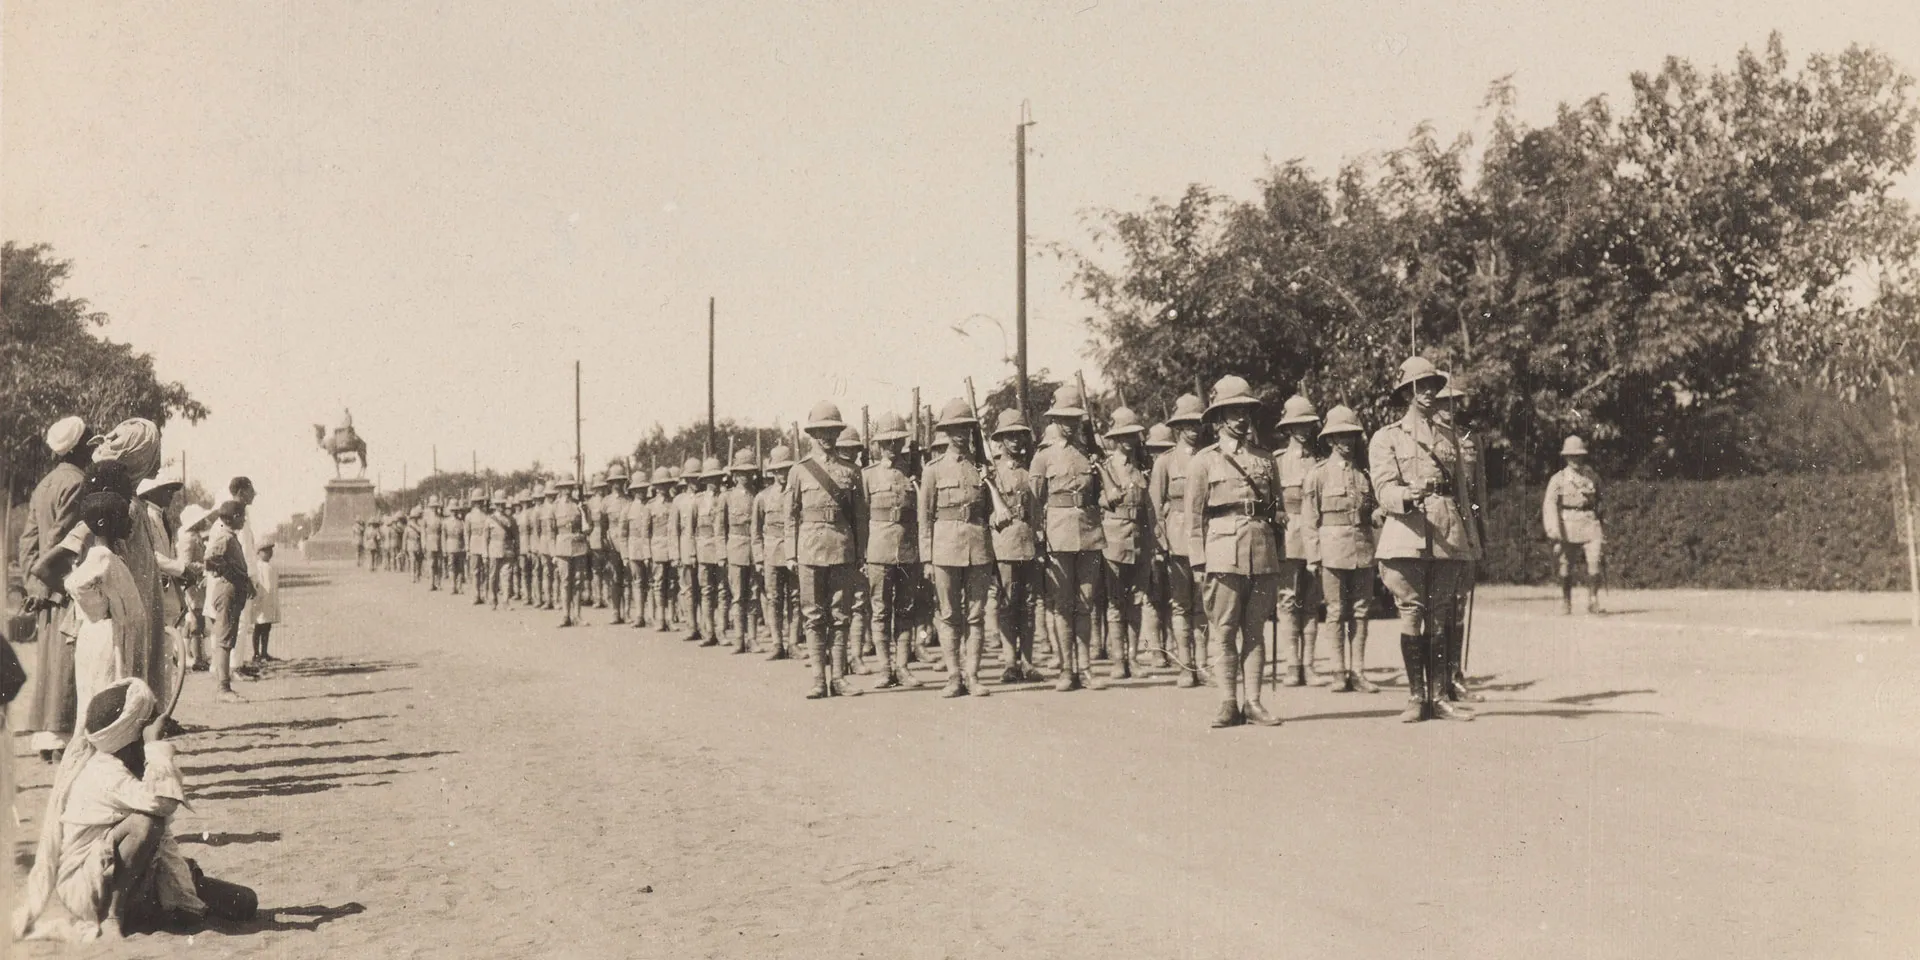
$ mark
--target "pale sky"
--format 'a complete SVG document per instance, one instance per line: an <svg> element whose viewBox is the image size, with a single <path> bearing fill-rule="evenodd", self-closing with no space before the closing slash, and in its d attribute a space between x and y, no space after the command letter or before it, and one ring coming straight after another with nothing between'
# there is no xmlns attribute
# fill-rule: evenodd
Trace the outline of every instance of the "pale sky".
<svg viewBox="0 0 1920 960"><path fill-rule="evenodd" d="M49 243L77 264L70 289L113 317L106 334L154 353L162 376L184 381L215 413L199 427L170 426L165 443L211 488L242 471L256 478L268 524L317 505L331 470L310 434L349 405L385 488L427 472L436 443L442 467L571 462L572 361L583 361L589 469L622 452L649 425L703 417L706 297L719 299L720 416L784 424L830 393L848 411L902 409L916 383L936 407L971 374L983 387L1009 372L994 325L975 319L965 339L949 328L978 313L1013 327L1013 129L1022 100L1031 100L1032 368L1086 367L1084 310L1042 244L1087 245L1082 211L1174 195L1196 180L1245 197L1268 162L1300 157L1329 175L1342 158L1397 145L1423 120L1448 137L1473 125L1489 81L1513 73L1525 119L1543 120L1560 100L1626 95L1628 75L1676 54L1720 66L1780 28L1794 58L1868 41L1920 72L1920 4L1899 0L1303 3L899 2L366 3L362 2L101 3L7 0L0 52L0 214L6 239Z"/></svg>

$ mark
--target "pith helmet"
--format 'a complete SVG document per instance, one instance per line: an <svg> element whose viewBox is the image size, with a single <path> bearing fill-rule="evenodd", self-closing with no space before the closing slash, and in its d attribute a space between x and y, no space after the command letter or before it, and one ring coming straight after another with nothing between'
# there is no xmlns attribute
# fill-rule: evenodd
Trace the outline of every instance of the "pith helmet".
<svg viewBox="0 0 1920 960"><path fill-rule="evenodd" d="M838 435L835 446L842 449L860 449L864 443L857 428L850 426L845 426Z"/></svg>
<svg viewBox="0 0 1920 960"><path fill-rule="evenodd" d="M1401 374L1394 388L1396 394L1419 381L1432 378L1441 380L1443 388L1449 379L1447 375L1439 370L1429 361L1423 357L1415 356L1403 362L1400 368Z"/></svg>
<svg viewBox="0 0 1920 960"><path fill-rule="evenodd" d="M1330 410L1318 435L1322 438L1337 434L1350 433L1359 434L1365 432L1356 413L1350 408L1344 405L1337 405Z"/></svg>
<svg viewBox="0 0 1920 960"><path fill-rule="evenodd" d="M652 471L651 478L651 484L654 486L662 486L671 483L670 468L662 467L657 467Z"/></svg>
<svg viewBox="0 0 1920 960"><path fill-rule="evenodd" d="M1170 449L1175 445L1171 427L1166 423L1156 423L1148 430L1144 446L1151 451Z"/></svg>
<svg viewBox="0 0 1920 960"><path fill-rule="evenodd" d="M1469 396L1472 392L1465 377L1449 373L1445 373L1449 383L1436 395L1441 399L1449 399L1465 397Z"/></svg>
<svg viewBox="0 0 1920 960"><path fill-rule="evenodd" d="M614 483L626 483L629 479L629 475L625 465L617 462L610 466L606 476L606 480L609 484Z"/></svg>
<svg viewBox="0 0 1920 960"><path fill-rule="evenodd" d="M1203 422L1204 404L1200 397L1194 394L1184 394L1176 399L1173 413L1166 422L1170 427L1186 424L1198 425Z"/></svg>
<svg viewBox="0 0 1920 960"><path fill-rule="evenodd" d="M410 515L413 517L418 518L424 516L424 510L420 505L416 504L412 509Z"/></svg>
<svg viewBox="0 0 1920 960"><path fill-rule="evenodd" d="M491 498L491 505L495 507L505 507L508 503L508 497L504 490L495 491Z"/></svg>
<svg viewBox="0 0 1920 960"><path fill-rule="evenodd" d="M1259 406L1260 402L1253 394L1249 383L1243 378L1229 374L1215 383L1213 390L1213 402L1207 407L1205 415L1210 418L1217 412L1233 406Z"/></svg>
<svg viewBox="0 0 1920 960"><path fill-rule="evenodd" d="M1017 407L999 411L993 432L993 436L997 438L1008 434L1023 433L1031 437L1032 431L1026 420L1023 412Z"/></svg>
<svg viewBox="0 0 1920 960"><path fill-rule="evenodd" d="M950 446L950 437L943 430L934 434L929 444L929 451L936 451L944 449Z"/></svg>
<svg viewBox="0 0 1920 960"><path fill-rule="evenodd" d="M439 495L435 494L429 496L425 506L432 508L438 508L442 506L442 501Z"/></svg>
<svg viewBox="0 0 1920 960"><path fill-rule="evenodd" d="M1288 426L1294 424L1319 422L1320 418L1309 399L1302 395L1296 394L1286 400L1283 406L1282 417L1278 422L1279 426Z"/></svg>
<svg viewBox="0 0 1920 960"><path fill-rule="evenodd" d="M716 457L706 457L700 464L700 475L704 478L711 479L725 476L726 472L720 459Z"/></svg>
<svg viewBox="0 0 1920 960"><path fill-rule="evenodd" d="M560 488L578 488L578 481L570 474L562 474L553 484L550 493L557 493Z"/></svg>
<svg viewBox="0 0 1920 960"><path fill-rule="evenodd" d="M846 426L837 405L827 400L816 404L810 409L805 429L810 432L818 430L837 430Z"/></svg>
<svg viewBox="0 0 1920 960"><path fill-rule="evenodd" d="M608 482L604 474L597 472L591 475L588 488L594 490L599 490L607 488Z"/></svg>
<svg viewBox="0 0 1920 960"><path fill-rule="evenodd" d="M690 480L698 476L702 470L702 465L699 458L689 457L682 466L679 474L679 478Z"/></svg>
<svg viewBox="0 0 1920 960"><path fill-rule="evenodd" d="M680 483L685 475L684 471L679 468L667 467L669 485Z"/></svg>
<svg viewBox="0 0 1920 960"><path fill-rule="evenodd" d="M65 456L81 443L87 433L85 421L77 416L68 416L57 421L49 427L45 434L44 439L52 454L57 457Z"/></svg>
<svg viewBox="0 0 1920 960"><path fill-rule="evenodd" d="M937 429L975 425L980 422L973 416L970 404L962 398L954 398L947 401L941 408L938 420L935 425Z"/></svg>
<svg viewBox="0 0 1920 960"><path fill-rule="evenodd" d="M872 438L875 441L906 440L909 435L905 419L898 414L888 413L881 416L876 424L877 428Z"/></svg>
<svg viewBox="0 0 1920 960"><path fill-rule="evenodd" d="M793 456L792 449L783 443L773 447L769 452L769 461L766 469L773 470L785 469L793 466Z"/></svg>
<svg viewBox="0 0 1920 960"><path fill-rule="evenodd" d="M731 468L734 473L757 473L760 468L757 456L752 449L742 449L735 452Z"/></svg>
<svg viewBox="0 0 1920 960"><path fill-rule="evenodd" d="M1588 455L1589 451L1583 439L1577 435L1570 435L1564 442L1561 451L1562 457L1573 456L1583 456Z"/></svg>
<svg viewBox="0 0 1920 960"><path fill-rule="evenodd" d="M1058 422L1050 422L1043 429L1040 440L1040 446L1044 447L1051 446L1057 446L1065 443L1065 433Z"/></svg>
<svg viewBox="0 0 1920 960"><path fill-rule="evenodd" d="M1130 408L1122 407L1114 409L1109 427L1104 436L1110 438L1140 434L1145 430L1138 417Z"/></svg>
<svg viewBox="0 0 1920 960"><path fill-rule="evenodd" d="M1073 385L1064 385L1056 391L1051 408L1045 414L1048 418L1059 417L1085 417L1084 399L1078 387Z"/></svg>

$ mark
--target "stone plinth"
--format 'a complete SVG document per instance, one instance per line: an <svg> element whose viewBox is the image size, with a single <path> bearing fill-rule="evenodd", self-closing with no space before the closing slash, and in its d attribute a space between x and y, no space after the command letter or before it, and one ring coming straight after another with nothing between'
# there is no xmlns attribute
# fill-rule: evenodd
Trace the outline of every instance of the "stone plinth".
<svg viewBox="0 0 1920 960"><path fill-rule="evenodd" d="M377 512L373 482L363 479L336 479L326 483L326 497L321 526L306 542L303 549L306 559L316 561L353 560L356 555L359 533L356 527L356 521L371 520Z"/></svg>

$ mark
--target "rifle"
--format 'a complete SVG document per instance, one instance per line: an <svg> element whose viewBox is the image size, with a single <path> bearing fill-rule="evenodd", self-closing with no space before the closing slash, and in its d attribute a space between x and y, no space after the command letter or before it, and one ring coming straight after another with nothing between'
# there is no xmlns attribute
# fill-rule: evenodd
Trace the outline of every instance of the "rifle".
<svg viewBox="0 0 1920 960"><path fill-rule="evenodd" d="M803 447L802 442L803 437L797 419L791 422L792 438L792 457L796 461L805 456L807 452Z"/></svg>
<svg viewBox="0 0 1920 960"><path fill-rule="evenodd" d="M755 468L754 479L759 480L764 478L764 462L762 454L762 429L755 427L755 434L754 454Z"/></svg>
<svg viewBox="0 0 1920 960"><path fill-rule="evenodd" d="M871 438L870 415L868 406L863 404L861 411L861 438L862 444L859 453L859 464L864 467L871 462Z"/></svg>
<svg viewBox="0 0 1920 960"><path fill-rule="evenodd" d="M923 423L921 412L921 390L917 386L912 389L912 403L910 421L910 436L907 448L907 471L910 476L918 477L923 463L925 450L922 433Z"/></svg>
<svg viewBox="0 0 1920 960"><path fill-rule="evenodd" d="M1089 450L1094 456L1096 467L1104 484L1109 485L1117 491L1121 486L1112 475L1106 462L1105 450L1098 441L1093 421L1092 400L1086 389L1082 372L1076 369L1075 382L1088 409L1087 415L1082 418L1084 438Z"/></svg>
<svg viewBox="0 0 1920 960"><path fill-rule="evenodd" d="M991 502L992 511L990 521L995 530L1003 529L1013 521L1012 512L1005 500L1004 495L991 475L990 463L982 465ZM972 379L967 376L965 383L967 398L973 418L979 423L983 423ZM986 460L984 448L979 453L983 461Z"/></svg>

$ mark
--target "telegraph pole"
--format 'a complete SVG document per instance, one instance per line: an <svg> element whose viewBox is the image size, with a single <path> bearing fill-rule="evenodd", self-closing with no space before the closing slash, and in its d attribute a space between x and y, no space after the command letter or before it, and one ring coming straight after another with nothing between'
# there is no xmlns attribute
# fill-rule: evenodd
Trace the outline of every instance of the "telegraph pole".
<svg viewBox="0 0 1920 960"><path fill-rule="evenodd" d="M1026 150L1026 131L1033 123L1028 102L1022 101L1020 122L1016 126L1016 213L1017 223L1016 256L1017 261L1016 274L1017 295L1016 310L1016 370L1018 403L1024 416L1030 412L1028 371L1027 256Z"/></svg>
<svg viewBox="0 0 1920 960"><path fill-rule="evenodd" d="M706 442L707 455L711 457L714 446L716 424L715 417L715 358L716 354L715 333L715 298L710 296L709 303L707 390L707 419Z"/></svg>
<svg viewBox="0 0 1920 960"><path fill-rule="evenodd" d="M431 465L432 469L431 476L438 476L439 470L437 460L437 444L431 446L432 461Z"/></svg>
<svg viewBox="0 0 1920 960"><path fill-rule="evenodd" d="M582 440L581 383L581 362L576 359L575 368L575 416L576 464L575 479L576 483L584 482L584 462Z"/></svg>

